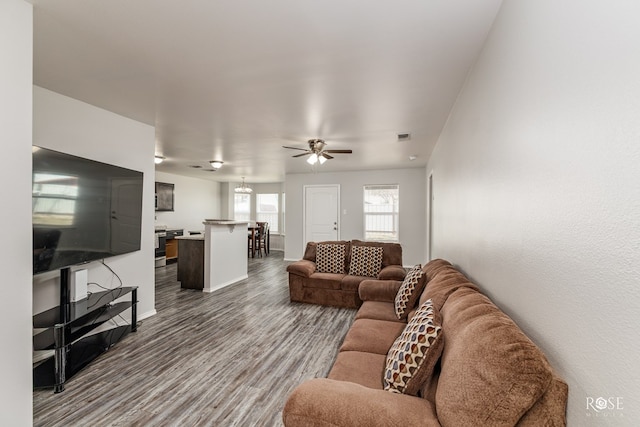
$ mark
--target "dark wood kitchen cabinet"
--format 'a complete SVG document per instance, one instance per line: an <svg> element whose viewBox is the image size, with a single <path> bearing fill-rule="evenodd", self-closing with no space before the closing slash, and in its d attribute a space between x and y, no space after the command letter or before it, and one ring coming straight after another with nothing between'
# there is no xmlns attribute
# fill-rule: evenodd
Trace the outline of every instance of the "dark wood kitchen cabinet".
<svg viewBox="0 0 640 427"><path fill-rule="evenodd" d="M174 211L174 184L169 183L155 182L155 211Z"/></svg>

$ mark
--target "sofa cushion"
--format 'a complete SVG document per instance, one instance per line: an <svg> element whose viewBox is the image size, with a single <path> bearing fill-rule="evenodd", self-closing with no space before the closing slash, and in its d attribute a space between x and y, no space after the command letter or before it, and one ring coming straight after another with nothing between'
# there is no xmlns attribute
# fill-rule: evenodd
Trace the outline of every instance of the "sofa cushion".
<svg viewBox="0 0 640 427"><path fill-rule="evenodd" d="M303 257L304 260L308 260L313 262L317 261L316 260L317 243L328 244L338 244L346 246L345 267L345 271L349 264L349 260L351 248L351 244L350 241L340 240L342 241L334 241L312 242L307 243Z"/></svg>
<svg viewBox="0 0 640 427"><path fill-rule="evenodd" d="M400 394L395 394L369 388L350 382L333 380L325 378L314 378L303 383L294 390L287 400L282 412L284 425L288 427L293 426L316 427L342 427L401 426L440 427L434 406L425 400L417 397Z"/></svg>
<svg viewBox="0 0 640 427"><path fill-rule="evenodd" d="M370 388L382 390L383 389L381 374L384 368L386 356L379 354L355 351L343 351L338 353L335 361L328 375L329 379L352 382Z"/></svg>
<svg viewBox="0 0 640 427"><path fill-rule="evenodd" d="M382 267L382 262L383 248L381 247L367 246L353 246L351 250L351 258L349 272L350 275L371 277L376 278Z"/></svg>
<svg viewBox="0 0 640 427"><path fill-rule="evenodd" d="M318 243L316 251L316 267L318 272L323 273L332 273L343 274L345 271L344 266L345 268L346 245L338 244L328 244Z"/></svg>
<svg viewBox="0 0 640 427"><path fill-rule="evenodd" d="M356 314L355 319L364 319L362 318L382 320L400 323L404 325L407 322L403 320L398 320L395 314L394 305L392 302L373 301L364 301Z"/></svg>
<svg viewBox="0 0 640 427"><path fill-rule="evenodd" d="M438 415L443 425L515 425L543 394L552 381L552 370L543 354L506 314L499 310L485 295L468 287L462 287L450 294L441 311L443 322L443 333L446 343L441 360L441 370L436 393L436 406Z"/></svg>
<svg viewBox="0 0 640 427"><path fill-rule="evenodd" d="M361 246L382 247L383 251L382 266L383 268L390 265L403 265L402 260L402 247L399 243L381 242L366 242L358 240L352 240L351 243L352 246Z"/></svg>
<svg viewBox="0 0 640 427"><path fill-rule="evenodd" d="M436 309L440 310L445 303L448 297L459 288L470 288L479 291L479 288L468 280L464 275L451 266L443 266L435 275L432 279L428 281L418 303L420 305L428 299L432 299Z"/></svg>
<svg viewBox="0 0 640 427"><path fill-rule="evenodd" d="M416 395L422 386L431 377L435 365L441 355L444 341L441 332L442 328L439 314L433 306L432 301L428 300L418 310L399 337L395 341L389 350L386 360L386 366L383 378L384 389L394 392Z"/></svg>
<svg viewBox="0 0 640 427"><path fill-rule="evenodd" d="M427 277L427 282L433 279L436 274L441 270L448 267L452 267L451 263L445 260L441 259L433 259L423 266L423 270Z"/></svg>
<svg viewBox="0 0 640 427"><path fill-rule="evenodd" d="M355 320L344 339L340 351L357 351L380 354L386 356L391 346L399 335L403 332L405 325L402 323L389 321L370 319L359 319Z"/></svg>
<svg viewBox="0 0 640 427"><path fill-rule="evenodd" d="M361 282L370 278L362 276L345 275L342 280L341 289L347 291L352 291L357 293Z"/></svg>
<svg viewBox="0 0 640 427"><path fill-rule="evenodd" d="M329 289L334 290L340 290L342 285L342 280L345 276L344 274L330 273L319 273L317 272L312 274L309 278L305 280L304 285L305 289L306 288Z"/></svg>
<svg viewBox="0 0 640 427"><path fill-rule="evenodd" d="M407 274L395 297L394 304L395 312L398 319L402 319L407 317L408 313L416 304L424 288L426 281L426 275L422 269L422 265L418 264L411 269Z"/></svg>

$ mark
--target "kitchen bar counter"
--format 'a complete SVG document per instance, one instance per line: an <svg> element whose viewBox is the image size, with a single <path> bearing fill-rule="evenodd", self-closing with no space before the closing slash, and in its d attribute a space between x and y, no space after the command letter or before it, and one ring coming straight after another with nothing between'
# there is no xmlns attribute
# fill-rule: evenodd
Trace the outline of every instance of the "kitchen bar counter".
<svg viewBox="0 0 640 427"><path fill-rule="evenodd" d="M247 258L246 254L248 221L220 220L204 220L205 230L203 234L176 237L179 243L178 278L183 288L200 289L205 292L211 292L247 278Z"/></svg>

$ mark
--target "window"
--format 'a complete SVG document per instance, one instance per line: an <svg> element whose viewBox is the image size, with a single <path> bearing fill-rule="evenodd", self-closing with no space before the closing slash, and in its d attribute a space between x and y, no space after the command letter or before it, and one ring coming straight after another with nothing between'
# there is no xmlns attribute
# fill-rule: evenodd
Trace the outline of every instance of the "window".
<svg viewBox="0 0 640 427"><path fill-rule="evenodd" d="M382 241L399 241L398 231L399 227L399 185L366 185L364 188L364 219L365 229L364 236L365 240Z"/></svg>
<svg viewBox="0 0 640 427"><path fill-rule="evenodd" d="M279 206L278 193L274 193L272 194L256 194L256 221L261 222L269 222L270 232L279 233L278 221L279 213L278 205Z"/></svg>
<svg viewBox="0 0 640 427"><path fill-rule="evenodd" d="M234 196L234 219L240 221L250 221L251 201L251 194L243 194L235 193Z"/></svg>

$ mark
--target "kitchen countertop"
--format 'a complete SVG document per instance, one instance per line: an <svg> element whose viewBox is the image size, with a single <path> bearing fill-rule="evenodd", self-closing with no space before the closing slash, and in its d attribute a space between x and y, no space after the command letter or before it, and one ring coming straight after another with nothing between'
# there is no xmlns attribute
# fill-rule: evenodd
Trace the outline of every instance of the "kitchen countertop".
<svg viewBox="0 0 640 427"><path fill-rule="evenodd" d="M234 220L216 219L205 219L203 223L203 224L208 225L230 225L247 224L251 221L238 221Z"/></svg>
<svg viewBox="0 0 640 427"><path fill-rule="evenodd" d="M202 234L197 234L193 235L190 235L176 236L175 239L180 240L204 240L204 235Z"/></svg>

